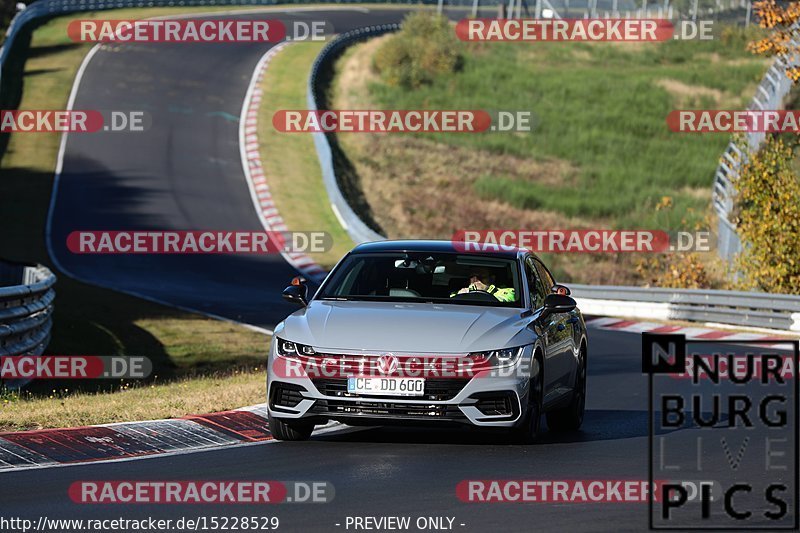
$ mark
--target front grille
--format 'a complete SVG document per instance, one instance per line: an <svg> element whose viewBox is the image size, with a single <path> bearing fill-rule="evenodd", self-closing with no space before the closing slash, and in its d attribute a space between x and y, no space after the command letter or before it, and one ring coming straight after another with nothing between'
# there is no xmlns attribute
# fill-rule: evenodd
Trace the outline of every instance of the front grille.
<svg viewBox="0 0 800 533"><path fill-rule="evenodd" d="M303 387L295 384L281 383L277 383L272 387L271 394L271 407L278 407L295 408L303 399L302 393L307 392L307 390Z"/></svg>
<svg viewBox="0 0 800 533"><path fill-rule="evenodd" d="M426 379L424 392L423 396L414 397L414 399L422 399L436 401L445 401L454 398L464 387L468 383L469 379ZM328 396L351 397L359 397L359 395L347 393L347 378L331 378L329 379L316 379L312 380L313 384L321 394ZM378 396L370 395L369 398L392 398L397 396Z"/></svg>
<svg viewBox="0 0 800 533"><path fill-rule="evenodd" d="M395 356L408 377L424 377L428 376L432 379L439 377L453 377L453 372L462 372L461 377L472 376L480 371L489 369L492 365L487 360L466 354L456 354L443 356L429 355L414 356L404 355ZM312 356L302 356L297 359L310 368L320 365L335 370L336 374L319 374L314 377L344 377L350 375L359 375L382 376L385 372L380 366L381 354L342 354L318 352Z"/></svg>
<svg viewBox="0 0 800 533"><path fill-rule="evenodd" d="M454 419L464 417L456 405L438 405L367 401L318 400L312 409L314 413L329 415L354 416L386 417L397 417L427 419Z"/></svg>

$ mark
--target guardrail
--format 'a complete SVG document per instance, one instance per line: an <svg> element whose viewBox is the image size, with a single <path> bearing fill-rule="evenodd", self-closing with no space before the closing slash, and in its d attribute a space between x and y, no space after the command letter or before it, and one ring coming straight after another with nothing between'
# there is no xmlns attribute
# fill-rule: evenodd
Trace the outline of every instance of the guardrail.
<svg viewBox="0 0 800 533"><path fill-rule="evenodd" d="M800 297L796 296L749 292L626 287L622 286L602 286L570 285L573 295L578 301L584 313L638 317L665 320L676 320L697 321L800 332Z"/></svg>
<svg viewBox="0 0 800 533"><path fill-rule="evenodd" d="M340 223L356 244L384 239L384 237L372 229L356 214L342 192L335 173L332 148L326 133L314 132L313 137L322 173L323 180L332 208ZM387 25L371 26L343 33L328 43L322 50L313 63L308 81L307 100L308 110L317 111L325 89L320 82L320 74L322 69L330 67L332 63L346 47L369 38L400 30L400 24L385 24Z"/></svg>
<svg viewBox="0 0 800 533"><path fill-rule="evenodd" d="M27 355L41 355L49 341L51 332L53 305L55 294L53 287L56 281L55 275L46 267L39 265L32 266L7 263L0 263L0 356Z"/></svg>
<svg viewBox="0 0 800 533"><path fill-rule="evenodd" d="M736 191L734 183L738 177L741 166L748 161L748 153L755 153L766 138L766 132L748 132L743 139L744 146L740 147L735 139L730 142L721 156L719 165L715 174L712 195L713 207L719 218L718 231L718 253L723 259L730 260L741 251L742 245L731 217L735 204ZM753 111L776 110L781 108L784 99L789 93L793 85L792 81L786 76L787 63L779 57L772 64L762 79L748 108ZM791 40L792 46L797 46L796 40Z"/></svg>

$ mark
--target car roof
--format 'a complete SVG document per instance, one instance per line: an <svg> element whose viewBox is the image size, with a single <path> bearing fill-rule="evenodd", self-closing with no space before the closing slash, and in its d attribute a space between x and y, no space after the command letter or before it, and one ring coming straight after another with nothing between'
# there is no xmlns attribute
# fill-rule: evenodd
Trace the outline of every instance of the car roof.
<svg viewBox="0 0 800 533"><path fill-rule="evenodd" d="M476 243L466 243L447 240L387 240L364 243L356 246L351 253L410 252L473 253L514 259L522 252L528 254L527 250L517 248L503 247L495 250L494 246L482 244L483 249L476 251L469 250L468 246L474 245Z"/></svg>

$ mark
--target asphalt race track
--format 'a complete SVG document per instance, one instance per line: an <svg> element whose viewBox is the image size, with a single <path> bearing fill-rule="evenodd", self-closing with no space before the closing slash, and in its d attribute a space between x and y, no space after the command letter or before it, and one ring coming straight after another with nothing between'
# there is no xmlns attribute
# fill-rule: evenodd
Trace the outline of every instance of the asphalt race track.
<svg viewBox="0 0 800 533"><path fill-rule="evenodd" d="M347 516L453 516L455 531L639 531L648 529L647 503L478 504L461 502L456 496L456 484L468 479L648 479L648 380L641 372L641 337L635 333L590 330L587 418L581 432L565 435L545 434L535 446L510 445L501 433L451 429L371 428L328 433L303 443L263 443L181 455L3 473L0 498L6 513L25 518L171 518L207 516L272 515L280 518L283 531L344 531ZM66 250L66 235L79 229L112 230L175 229L262 230L242 172L238 140L238 118L252 70L266 49L263 45L205 44L201 46L171 45L102 47L88 64L73 109L143 109L158 117L149 133L103 133L69 136L51 218L49 244L60 267L76 278L176 305L271 328L293 309L280 300L280 291L296 272L278 256L225 256L135 255L79 256ZM78 505L69 500L67 488L78 480L240 480L329 481L336 489L335 499L329 504L231 505ZM338 33L359 26L399 21L402 10L322 10L293 12L279 17L328 21ZM763 475L749 466L738 472L745 480Z"/></svg>
<svg viewBox="0 0 800 533"><path fill-rule="evenodd" d="M271 44L205 43L201 45L179 44L100 46L86 68L72 109L144 110L154 117L152 128L145 132L102 132L68 136L49 226L49 247L61 270L90 283L129 292L172 304L264 327L272 327L294 310L281 299L280 292L297 273L278 255L75 255L66 248L66 235L75 230L219 230L262 231L243 172L239 148L239 115L255 65ZM314 12L301 10L268 16L285 20L327 20L334 31L341 32L371 24L399 22L404 10L377 10L368 14L360 10L333 10Z"/></svg>
<svg viewBox="0 0 800 533"><path fill-rule="evenodd" d="M544 433L537 445L512 445L502 433L454 429L354 428L315 437L304 443L273 442L183 455L5 473L0 486L0 501L17 516L37 520L40 515L50 518L166 518L257 515L278 517L284 531L343 531L347 516L445 516L454 518L454 531L646 531L649 511L646 503L464 503L456 497L456 486L461 480L488 479L567 480L648 480L648 418L647 379L641 372L641 338L636 334L591 329L586 420L580 432L569 434ZM327 481L336 488L332 503L284 503L272 506L222 505L102 505L74 504L66 494L71 482L92 480L231 480ZM693 462L695 432L675 430L667 463ZM735 477L753 482L765 478L761 458L743 460ZM721 479L716 476L727 469L722 453L710 445L704 452L704 465L718 464L703 479ZM751 432L752 446L746 453L755 454L762 433ZM777 475L791 484L792 470ZM729 438L732 449L738 450L742 441ZM753 509L766 507L756 498ZM712 515L718 517L721 508L715 507ZM719 349L721 345L708 345L709 350ZM742 505L747 499L739 497L736 504Z"/></svg>
<svg viewBox="0 0 800 533"><path fill-rule="evenodd" d="M588 408L585 426L579 434L559 439L546 434L542 443L530 447L503 443L503 435L471 431L392 428L368 429L315 438L305 443L272 443L219 451L105 464L3 473L0 494L5 508L21 516L75 517L158 516L249 514L246 507L223 505L213 509L190 506L102 506L73 504L67 496L67 487L75 480L136 479L217 479L322 480L332 482L337 492L332 504L285 504L257 510L277 516L288 531L336 531L347 515L455 515L459 531L524 531L557 529L564 531L599 531L612 525L615 530L643 530L647 524L647 504L584 504L575 506L534 504L467 504L456 499L455 485L463 479L490 479L647 478L647 380L640 372L639 335L591 330Z"/></svg>

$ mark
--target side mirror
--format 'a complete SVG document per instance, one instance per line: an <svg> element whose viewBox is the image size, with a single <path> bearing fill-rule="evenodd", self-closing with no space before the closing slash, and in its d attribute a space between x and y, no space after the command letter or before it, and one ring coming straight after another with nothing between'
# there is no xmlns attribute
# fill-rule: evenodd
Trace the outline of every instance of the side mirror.
<svg viewBox="0 0 800 533"><path fill-rule="evenodd" d="M571 291L567 286L560 284L556 284L552 286L551 292L555 294L570 296L571 295Z"/></svg>
<svg viewBox="0 0 800 533"><path fill-rule="evenodd" d="M544 302L544 308L539 318L545 318L553 314L572 312L577 306L577 302L569 296L560 294L553 293L546 296Z"/></svg>
<svg viewBox="0 0 800 533"><path fill-rule="evenodd" d="M303 306L306 306L308 302L308 288L305 282L307 281L303 278L298 276L292 280L292 284L284 289L282 293L284 300L296 304Z"/></svg>

